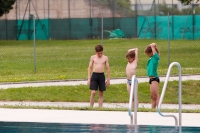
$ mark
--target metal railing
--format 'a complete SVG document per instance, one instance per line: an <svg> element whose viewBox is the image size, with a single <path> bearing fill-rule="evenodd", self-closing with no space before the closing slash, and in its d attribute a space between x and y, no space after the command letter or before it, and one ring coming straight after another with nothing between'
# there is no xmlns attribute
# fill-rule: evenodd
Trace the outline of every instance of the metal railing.
<svg viewBox="0 0 200 133"><path fill-rule="evenodd" d="M132 78L131 88L130 93L129 104L128 113L130 117L130 123L133 124L133 120L132 109L133 93L134 93L134 124L137 125L137 110L138 106L137 108L138 104L137 97L138 85L138 81L135 75L133 75Z"/></svg>
<svg viewBox="0 0 200 133"><path fill-rule="evenodd" d="M173 117L175 119L175 123L176 127L178 125L178 121L176 116L172 115L163 115L160 110L161 109L161 105L163 100L167 85L169 79L170 73L171 70L174 65L178 65L177 66L179 70L179 126L183 125L182 124L181 121L182 123L181 111L182 113L182 105L181 107L182 103L182 86L181 71L181 65L177 62L172 62L169 67L168 70L166 78L164 84L160 98L158 105L158 112L161 116L166 117Z"/></svg>

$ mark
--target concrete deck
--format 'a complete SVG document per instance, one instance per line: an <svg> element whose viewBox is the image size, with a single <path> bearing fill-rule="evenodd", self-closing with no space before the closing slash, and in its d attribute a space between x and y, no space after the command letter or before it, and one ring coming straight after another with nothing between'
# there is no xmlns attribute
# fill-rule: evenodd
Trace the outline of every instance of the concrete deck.
<svg viewBox="0 0 200 133"><path fill-rule="evenodd" d="M5 106L3 105L12 106L33 106L38 107L36 106L47 107L47 106L50 107L90 107L89 102L38 102L22 101L23 102L17 101L11 101L13 102L7 101L0 101L0 106ZM128 103L103 103L103 107L106 108L127 108L128 111ZM200 109L200 105L192 104L182 104L182 109L184 109L195 110ZM161 109L179 109L179 108L178 104L162 104ZM151 108L151 104L149 103L139 103L139 108ZM96 102L95 101L94 107L98 107L98 103Z"/></svg>
<svg viewBox="0 0 200 133"><path fill-rule="evenodd" d="M35 122L56 123L72 123L93 124L120 124L118 125L125 124L130 124L130 118L128 114L128 110L127 112L107 111L88 111L66 110L55 110L33 109L1 109L0 107L0 121L17 122ZM138 112L137 115L137 125L158 125L171 126L175 126L175 122L174 118L170 117L163 117L158 114L159 113L145 112ZM197 114L193 113L182 113L182 126L185 126L200 127L200 116L197 112ZM178 119L178 114L176 113L165 113L168 114L172 114L177 116Z"/></svg>

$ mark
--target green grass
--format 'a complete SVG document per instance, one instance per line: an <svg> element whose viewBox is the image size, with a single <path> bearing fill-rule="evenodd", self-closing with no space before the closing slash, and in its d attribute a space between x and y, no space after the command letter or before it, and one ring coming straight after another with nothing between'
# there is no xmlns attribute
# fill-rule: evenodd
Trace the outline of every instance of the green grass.
<svg viewBox="0 0 200 133"><path fill-rule="evenodd" d="M94 108L87 106L89 107L62 107L46 106L31 106L15 105L16 106L10 105L3 105L1 106L0 107L0 108L4 108L25 109L48 109L65 110L79 110L100 111L126 111L129 109L125 108L107 108L101 107L103 108L95 107ZM159 111L157 109L145 108L138 108L137 112L155 112ZM189 109L184 109L183 108L182 113L200 113L200 109L193 110ZM178 113L178 109L161 109L162 113L163 112Z"/></svg>
<svg viewBox="0 0 200 133"><path fill-rule="evenodd" d="M94 48L97 43L101 43L101 40L51 40L47 41L36 41L36 74L34 71L33 41L0 41L0 62L0 82L14 82L27 81L50 80L59 80L82 79L87 79L87 69L89 61L91 55L95 54ZM111 69L111 78L125 77L125 69L127 62L125 55L128 49L135 47L138 47L139 51L139 61L137 71L137 76L146 76L146 64L148 57L144 53L144 49L149 43L156 42L161 52L161 58L158 69L159 75L166 75L168 67L168 61L173 62L175 61L180 63L182 67L182 74L200 74L200 63L199 59L200 55L199 48L200 50L199 40L192 41L188 40L176 40L170 42L170 55L168 55L168 44L167 40L153 40L131 39L117 39L115 40L104 40L104 54L108 56ZM175 74L178 73L176 66L172 71L171 74ZM170 57L170 60L167 58Z"/></svg>
<svg viewBox="0 0 200 133"><path fill-rule="evenodd" d="M89 102L90 95L90 91L88 86L86 85L80 85L76 86L65 86L31 87L17 88L4 89L0 89L0 101L41 101L46 102L44 101L53 102ZM113 84L108 87L104 94L104 102L113 103L127 103L129 102L129 98L128 94L126 90L126 84ZM200 82L198 81L183 81L182 86L182 103L185 104L200 104L200 92L199 94ZM178 81L172 81L168 83L168 84L163 103L177 104L178 102ZM147 83L139 83L138 90L139 103L150 103L151 99L150 100L149 84ZM163 82L162 81L159 85L160 89L160 94L163 86ZM96 103L98 99L98 93L96 97Z"/></svg>

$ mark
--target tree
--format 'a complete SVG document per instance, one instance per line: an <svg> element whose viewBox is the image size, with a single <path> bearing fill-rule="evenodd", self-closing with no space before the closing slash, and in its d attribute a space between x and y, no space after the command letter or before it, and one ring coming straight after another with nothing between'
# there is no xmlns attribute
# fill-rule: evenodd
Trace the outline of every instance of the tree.
<svg viewBox="0 0 200 133"><path fill-rule="evenodd" d="M178 0L181 1L182 4L188 5L192 3L192 1L195 1L193 0ZM196 0L196 3L200 1L198 0Z"/></svg>
<svg viewBox="0 0 200 133"><path fill-rule="evenodd" d="M4 15L2 14L6 14L9 13L10 10L13 9L13 6L16 0L0 0L0 17Z"/></svg>

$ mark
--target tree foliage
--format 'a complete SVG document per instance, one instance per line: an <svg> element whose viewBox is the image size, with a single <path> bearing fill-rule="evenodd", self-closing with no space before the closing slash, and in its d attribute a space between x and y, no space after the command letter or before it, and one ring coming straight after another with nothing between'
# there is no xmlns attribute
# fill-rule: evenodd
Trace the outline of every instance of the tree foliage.
<svg viewBox="0 0 200 133"><path fill-rule="evenodd" d="M192 3L192 1L195 1L193 0L178 0L181 1L182 4L188 5ZM196 0L196 3L200 1L198 0Z"/></svg>
<svg viewBox="0 0 200 133"><path fill-rule="evenodd" d="M142 15L153 16L155 15L160 16L167 16L169 12L169 15L189 15L193 14L193 10L191 10L191 7L179 9L174 7L175 6L171 7L167 6L167 5L164 1L163 4L159 5L154 5L156 6L152 8L156 10L146 10L142 11ZM196 6L192 8L194 9L196 14L200 14L200 8L199 6ZM141 14L141 11L140 12Z"/></svg>
<svg viewBox="0 0 200 133"><path fill-rule="evenodd" d="M13 10L13 6L16 0L0 0L0 16L2 16L4 14L10 13L9 12L12 8Z"/></svg>

